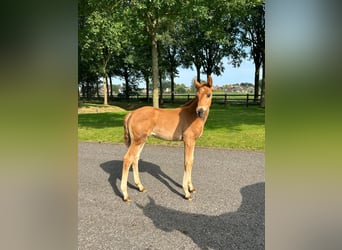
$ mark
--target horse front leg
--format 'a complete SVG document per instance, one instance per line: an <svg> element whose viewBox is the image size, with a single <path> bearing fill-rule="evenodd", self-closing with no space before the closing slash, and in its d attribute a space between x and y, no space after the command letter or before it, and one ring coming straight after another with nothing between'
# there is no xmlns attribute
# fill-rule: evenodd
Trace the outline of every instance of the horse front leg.
<svg viewBox="0 0 342 250"><path fill-rule="evenodd" d="M184 143L184 168L183 185L183 189L185 193L185 199L191 200L192 198L190 192L194 192L196 190L195 189L192 183L192 179L191 174L192 176L192 170L194 159L194 153L195 141L193 140L185 140Z"/></svg>

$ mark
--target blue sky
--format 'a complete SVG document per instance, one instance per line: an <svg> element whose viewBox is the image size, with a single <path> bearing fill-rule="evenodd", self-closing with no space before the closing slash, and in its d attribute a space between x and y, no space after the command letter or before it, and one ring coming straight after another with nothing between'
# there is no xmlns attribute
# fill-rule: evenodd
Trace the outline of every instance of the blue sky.
<svg viewBox="0 0 342 250"><path fill-rule="evenodd" d="M224 65L225 69L223 74L220 76L212 75L214 85L222 86L223 85L233 83L239 83L246 82L254 84L254 64L252 61L244 60L240 66L241 67L235 68L229 64ZM193 80L196 76L196 72L195 70L179 68L179 77L175 78L175 83L180 84L178 83L183 83L187 86L191 85ZM201 79L206 80L206 75L201 75Z"/></svg>
<svg viewBox="0 0 342 250"><path fill-rule="evenodd" d="M254 84L254 65L253 61L249 60L244 60L239 68L234 68L231 64L227 64L225 60L224 63L225 70L221 76L212 75L214 85L221 86L226 84L247 82ZM176 84L184 83L186 86L190 86L192 84L193 80L196 76L196 72L195 70L179 68L179 76L175 80ZM113 84L123 84L125 80L117 78L113 78ZM201 75L201 79L206 80L206 75ZM141 83L138 87L145 87L145 83Z"/></svg>

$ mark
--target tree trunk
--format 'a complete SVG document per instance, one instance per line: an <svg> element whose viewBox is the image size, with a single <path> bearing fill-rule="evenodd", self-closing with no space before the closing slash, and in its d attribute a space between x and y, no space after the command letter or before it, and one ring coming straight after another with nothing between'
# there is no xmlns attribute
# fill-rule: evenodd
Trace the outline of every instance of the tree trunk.
<svg viewBox="0 0 342 250"><path fill-rule="evenodd" d="M172 73L170 74L171 82L171 102L174 103L174 74Z"/></svg>
<svg viewBox="0 0 342 250"><path fill-rule="evenodd" d="M258 98L259 92L259 76L260 68L260 64L255 64L255 70L254 85L254 102L256 102Z"/></svg>
<svg viewBox="0 0 342 250"><path fill-rule="evenodd" d="M146 88L146 97L148 103L149 101L149 77L147 76L145 76Z"/></svg>
<svg viewBox="0 0 342 250"><path fill-rule="evenodd" d="M159 72L159 83L160 89L159 87L160 91L159 100L159 105L163 105L163 87L162 80L162 76Z"/></svg>
<svg viewBox="0 0 342 250"><path fill-rule="evenodd" d="M109 77L110 83L110 97L113 98L113 90L112 79L113 78Z"/></svg>
<svg viewBox="0 0 342 250"><path fill-rule="evenodd" d="M103 89L104 101L104 105L108 105L107 86L107 78L105 73L104 72L103 81Z"/></svg>
<svg viewBox="0 0 342 250"><path fill-rule="evenodd" d="M261 94L260 107L265 108L265 63L263 63L262 72L262 79Z"/></svg>
<svg viewBox="0 0 342 250"><path fill-rule="evenodd" d="M86 90L86 94L87 100L90 100L91 98L91 90L90 83L87 83Z"/></svg>
<svg viewBox="0 0 342 250"><path fill-rule="evenodd" d="M129 76L127 68L125 68L124 76L125 82L125 95L127 100L129 100L130 92L129 80Z"/></svg>
<svg viewBox="0 0 342 250"><path fill-rule="evenodd" d="M153 107L159 108L159 96L158 92L159 82L159 78L158 59L158 51L156 35L157 34L153 33L151 39L152 37L152 74L153 92Z"/></svg>
<svg viewBox="0 0 342 250"><path fill-rule="evenodd" d="M195 67L196 67L197 77L197 81L200 82L201 82L200 77L200 71L201 65L196 64Z"/></svg>
<svg viewBox="0 0 342 250"><path fill-rule="evenodd" d="M82 97L85 98L86 94L86 88L84 84L82 83L81 91L82 93Z"/></svg>
<svg viewBox="0 0 342 250"><path fill-rule="evenodd" d="M96 94L98 99L100 97L99 90L99 84L97 80L96 83Z"/></svg>
<svg viewBox="0 0 342 250"><path fill-rule="evenodd" d="M107 99L109 96L109 91L108 78L109 78L106 74L107 86Z"/></svg>
<svg viewBox="0 0 342 250"><path fill-rule="evenodd" d="M103 93L104 97L104 105L108 105L108 95L109 95L108 91L108 87L107 76L106 67L111 55L109 52L106 58L104 58L102 66L103 80L104 89Z"/></svg>
<svg viewBox="0 0 342 250"><path fill-rule="evenodd" d="M262 81L261 92L260 107L265 108L265 78L263 78Z"/></svg>

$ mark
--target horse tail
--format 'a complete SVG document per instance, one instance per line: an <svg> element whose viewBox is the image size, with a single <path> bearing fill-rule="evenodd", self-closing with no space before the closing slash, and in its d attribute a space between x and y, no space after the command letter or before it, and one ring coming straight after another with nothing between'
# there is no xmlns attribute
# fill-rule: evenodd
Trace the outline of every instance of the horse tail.
<svg viewBox="0 0 342 250"><path fill-rule="evenodd" d="M131 116L131 113L128 113L124 118L124 141L126 146L129 147L131 143L131 138L129 128L129 120Z"/></svg>

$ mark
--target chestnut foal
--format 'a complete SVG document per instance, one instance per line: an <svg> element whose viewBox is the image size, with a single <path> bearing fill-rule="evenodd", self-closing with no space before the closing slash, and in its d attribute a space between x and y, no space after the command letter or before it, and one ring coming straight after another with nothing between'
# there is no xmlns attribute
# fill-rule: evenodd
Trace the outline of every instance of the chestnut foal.
<svg viewBox="0 0 342 250"><path fill-rule="evenodd" d="M127 190L127 186L128 172L131 165L133 165L133 169L134 181L141 193L146 191L140 180L138 169L138 163L141 152L148 136L152 135L165 140L179 141L184 140L184 166L183 189L185 193L185 199L192 200L190 193L195 191L192 181L191 176L194 157L194 152L195 142L202 134L205 122L207 120L212 99L212 79L209 75L207 83L202 84L194 80L194 84L197 90L196 97L177 109L160 109L148 106L137 109L127 114L124 119L124 135L125 143L128 147L128 152L124 155L121 184L121 189L124 201L130 201Z"/></svg>

